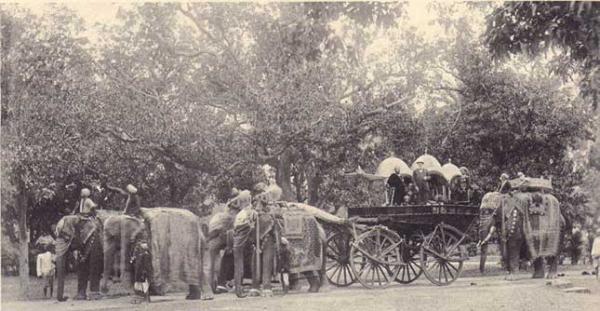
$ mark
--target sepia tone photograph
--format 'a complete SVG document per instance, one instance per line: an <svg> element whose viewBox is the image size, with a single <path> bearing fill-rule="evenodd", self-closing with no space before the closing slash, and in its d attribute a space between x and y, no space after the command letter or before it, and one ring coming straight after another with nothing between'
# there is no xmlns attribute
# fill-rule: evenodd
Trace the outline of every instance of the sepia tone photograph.
<svg viewBox="0 0 600 311"><path fill-rule="evenodd" d="M245 311L478 310L507 311L600 310L600 2L586 1L167 1L17 1L0 3L0 164L1 248L0 309L14 311L186 310Z"/></svg>

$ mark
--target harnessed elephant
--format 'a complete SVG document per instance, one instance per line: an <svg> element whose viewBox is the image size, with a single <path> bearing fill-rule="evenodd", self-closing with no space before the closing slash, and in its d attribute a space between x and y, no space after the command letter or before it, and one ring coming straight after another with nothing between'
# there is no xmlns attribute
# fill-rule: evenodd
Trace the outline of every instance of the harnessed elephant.
<svg viewBox="0 0 600 311"><path fill-rule="evenodd" d="M100 275L102 272L102 256L103 250L102 237L103 227L101 221L92 216L73 215L69 215L62 218L58 223L56 227L56 253L57 283L57 301L64 301L68 299L64 294L65 262L66 257L69 251L77 250L80 254L78 260L78 287L76 299L85 299L89 297L86 294L89 280L90 295L89 299L100 299L99 284L100 286Z"/></svg>
<svg viewBox="0 0 600 311"><path fill-rule="evenodd" d="M501 242L502 253L508 275L506 279L510 280L514 279L514 272L518 270L520 256L522 248L526 248L528 256L533 262L534 271L533 278L544 278L545 260L550 267L546 278L555 278L557 271L557 261L560 250L560 243L565 222L561 214L558 200L551 194L539 192L514 192L505 194L496 192L485 194L481 204L480 231L480 237L485 236L479 243L482 247L482 254L486 251L486 244L494 232L498 231Z"/></svg>
<svg viewBox="0 0 600 311"><path fill-rule="evenodd" d="M141 234L147 238L150 250L152 267L146 267L151 271L150 286L154 293L163 294L178 281L188 284L189 293L185 299L213 299L213 293L204 274L203 265L206 244L199 218L188 210L173 208L141 208L141 218L121 214L111 216L105 219L103 240L105 249L104 256L104 273L102 281L102 292L108 292L108 277L111 271L116 252L120 252L120 269L124 278L130 281L131 275L125 271L135 274L128 262L135 241Z"/></svg>

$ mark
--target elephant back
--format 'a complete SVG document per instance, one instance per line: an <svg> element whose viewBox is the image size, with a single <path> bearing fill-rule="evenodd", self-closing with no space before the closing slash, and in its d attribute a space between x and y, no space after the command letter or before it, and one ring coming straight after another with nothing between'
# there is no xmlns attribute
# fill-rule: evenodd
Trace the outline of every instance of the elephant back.
<svg viewBox="0 0 600 311"><path fill-rule="evenodd" d="M306 271L320 270L323 260L323 249L324 231L316 217L300 206L293 203L287 204L280 204L281 208L280 230L282 235L287 241L286 247L289 255L289 271L292 273L298 273Z"/></svg>
<svg viewBox="0 0 600 311"><path fill-rule="evenodd" d="M167 291L187 284L192 285L201 285L202 253L204 245L204 237L201 230L201 224L199 218L188 210L173 208L156 207L158 208L141 208L141 214L147 225L150 241L150 249L152 256L152 282L154 286L159 286Z"/></svg>
<svg viewBox="0 0 600 311"><path fill-rule="evenodd" d="M539 192L527 192L523 193L516 193L515 197L526 202L524 212L523 231L530 253L533 258L556 255L559 249L561 229L561 220L560 205L557 199L551 194Z"/></svg>

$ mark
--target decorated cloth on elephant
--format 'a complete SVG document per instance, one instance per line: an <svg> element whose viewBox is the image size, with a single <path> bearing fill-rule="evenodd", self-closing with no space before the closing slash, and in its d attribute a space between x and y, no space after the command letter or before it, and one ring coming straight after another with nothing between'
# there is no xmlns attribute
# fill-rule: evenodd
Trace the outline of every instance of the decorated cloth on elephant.
<svg viewBox="0 0 600 311"><path fill-rule="evenodd" d="M282 268L291 273L299 273L309 271L316 271L320 270L323 262L323 255L322 242L324 233L322 230L315 217L299 206L293 203L279 202L278 207L278 211L275 212L277 216L277 224L282 237L287 242L282 249L285 253L282 257L288 260L280 264L286 265Z"/></svg>
<svg viewBox="0 0 600 311"><path fill-rule="evenodd" d="M170 287L178 287L182 282L188 285L201 286L202 264L201 251L204 241L198 217L186 210L174 208L141 208L141 214L149 229L149 239L150 253L154 255L152 262L152 285L164 292L168 291Z"/></svg>

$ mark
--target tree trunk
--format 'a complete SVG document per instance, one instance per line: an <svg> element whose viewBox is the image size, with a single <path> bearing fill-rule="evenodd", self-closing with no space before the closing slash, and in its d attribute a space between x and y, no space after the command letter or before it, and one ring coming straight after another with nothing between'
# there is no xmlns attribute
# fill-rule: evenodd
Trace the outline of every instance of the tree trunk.
<svg viewBox="0 0 600 311"><path fill-rule="evenodd" d="M282 200L286 201L290 201L294 200L294 195L292 186L291 181L291 156L288 150L279 156L276 168L276 180L277 184L281 187L283 193L282 196Z"/></svg>
<svg viewBox="0 0 600 311"><path fill-rule="evenodd" d="M318 204L320 197L319 199L319 194L320 186L322 182L322 178L319 172L315 170L312 171L308 179L308 204L314 206Z"/></svg>
<svg viewBox="0 0 600 311"><path fill-rule="evenodd" d="M29 259L28 257L29 253L28 246L29 244L27 230L27 197L25 193L25 186L22 180L19 179L17 186L17 191L16 204L18 211L19 218L18 222L19 232L18 236L19 240L19 271L20 281L21 297L25 299L29 298Z"/></svg>

